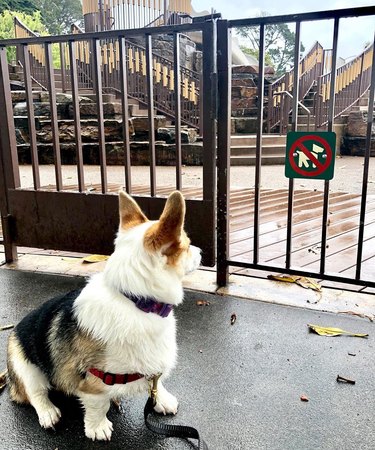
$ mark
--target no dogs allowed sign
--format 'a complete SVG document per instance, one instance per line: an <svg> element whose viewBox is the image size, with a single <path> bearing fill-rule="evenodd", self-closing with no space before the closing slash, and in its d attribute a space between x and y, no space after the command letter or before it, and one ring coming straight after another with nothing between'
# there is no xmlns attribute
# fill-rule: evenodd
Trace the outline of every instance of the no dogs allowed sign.
<svg viewBox="0 0 375 450"><path fill-rule="evenodd" d="M301 178L331 180L333 178L334 170L335 156L336 134L333 132L289 132L287 136L285 172L285 176L289 178Z"/></svg>

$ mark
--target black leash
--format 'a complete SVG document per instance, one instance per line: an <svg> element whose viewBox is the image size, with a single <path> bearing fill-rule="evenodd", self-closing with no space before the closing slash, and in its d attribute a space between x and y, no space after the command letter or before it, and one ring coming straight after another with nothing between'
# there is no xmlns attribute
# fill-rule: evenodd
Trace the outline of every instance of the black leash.
<svg viewBox="0 0 375 450"><path fill-rule="evenodd" d="M180 425L164 424L159 423L155 421L151 421L149 416L154 412L154 401L152 397L149 397L147 401L144 409L144 413L145 423L148 429L155 433L169 437L175 437L188 439L189 438L198 440L198 450L208 450L207 446L203 439L200 437L199 433L195 428L187 426Z"/></svg>
<svg viewBox="0 0 375 450"><path fill-rule="evenodd" d="M199 433L195 428L181 425L163 424L150 420L150 416L154 411L154 407L156 403L157 387L157 382L158 378L152 382L154 383L144 409L144 415L145 423L148 429L153 432L166 437L175 437L189 439L194 439L198 440L198 450L208 450L207 446L203 439L200 437Z"/></svg>

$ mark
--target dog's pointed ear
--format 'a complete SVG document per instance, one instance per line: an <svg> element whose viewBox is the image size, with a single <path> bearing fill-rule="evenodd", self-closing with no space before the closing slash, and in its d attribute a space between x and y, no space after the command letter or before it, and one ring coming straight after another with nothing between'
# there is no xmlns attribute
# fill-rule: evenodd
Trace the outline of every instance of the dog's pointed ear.
<svg viewBox="0 0 375 450"><path fill-rule="evenodd" d="M119 207L120 223L119 230L126 230L143 223L148 221L147 217L144 214L138 205L132 197L123 191L119 191Z"/></svg>
<svg viewBox="0 0 375 450"><path fill-rule="evenodd" d="M168 198L161 216L158 222L153 225L146 233L145 238L145 246L151 250L158 250L165 246L170 246L173 244L177 244L180 242L184 224L185 214L185 199L179 191L174 191Z"/></svg>

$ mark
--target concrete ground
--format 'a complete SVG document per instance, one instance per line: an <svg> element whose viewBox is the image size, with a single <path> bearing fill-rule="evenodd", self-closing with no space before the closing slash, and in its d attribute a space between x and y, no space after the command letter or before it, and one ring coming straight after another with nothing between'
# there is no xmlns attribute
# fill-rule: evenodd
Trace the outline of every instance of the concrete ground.
<svg viewBox="0 0 375 450"><path fill-rule="evenodd" d="M349 193L361 193L363 170L363 157L340 156L336 158L334 178L330 183L331 192L343 191ZM266 189L280 189L288 187L289 181L284 174L284 165L263 165L262 170L262 187ZM231 167L231 187L253 187L255 182L255 166L245 166L243 167ZM202 167L186 166L182 170L182 186L187 187L197 187L202 186ZM156 180L157 186L173 186L175 182L175 167L157 166L156 171ZM150 175L148 166L133 166L131 171L133 184L149 185ZM324 190L324 180L313 180L295 179L295 189ZM88 187L92 184L100 183L100 171L99 166L92 166L86 165L84 169L86 186ZM55 183L54 166L50 165L40 165L41 186L44 186ZM108 166L108 183L124 184L124 168L120 166ZM62 167L63 185L77 184L77 174L76 167L71 165ZM31 166L20 166L21 187L29 187L33 185ZM370 161L370 167L368 189L369 194L375 193L375 174L373 161Z"/></svg>
<svg viewBox="0 0 375 450"><path fill-rule="evenodd" d="M166 385L180 400L179 412L175 418L160 418L162 422L187 424L198 428L211 450L248 450L252 449L283 450L338 450L373 450L375 440L375 410L373 400L375 387L374 324L367 319L285 306L222 295L187 290L184 304L175 310L178 321L179 363ZM84 438L81 409L74 400L55 395L55 401L62 410L63 417L55 432L42 430L31 407L11 404L6 389L0 396L0 450L62 450L111 449L115 450L188 449L193 447L181 440L159 438L147 430L143 422L143 409L145 398L126 400L123 405L124 414L119 414L113 406L109 415L114 424L115 430L111 443L93 443ZM83 285L85 278L50 275L12 270L0 270L0 325L16 323L30 310L52 296ZM338 327L354 332L369 333L368 339L343 336L332 338L309 333L307 323ZM7 331L0 331L0 368L5 367ZM355 385L338 383L336 379L338 374L356 381ZM197 299L211 302L208 306L197 306ZM300 401L301 394L307 396L308 402ZM236 322L231 326L231 317L236 314Z"/></svg>

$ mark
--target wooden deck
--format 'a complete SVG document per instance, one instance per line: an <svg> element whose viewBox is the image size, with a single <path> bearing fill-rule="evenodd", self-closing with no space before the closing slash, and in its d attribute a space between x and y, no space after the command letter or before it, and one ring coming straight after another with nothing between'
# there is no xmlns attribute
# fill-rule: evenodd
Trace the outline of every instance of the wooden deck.
<svg viewBox="0 0 375 450"><path fill-rule="evenodd" d="M345 277L353 277L355 270L358 234L360 203L361 197L357 194L350 194L342 192L330 193L329 210L329 222L326 255L326 273L339 274ZM318 272L320 261L321 219L323 199L323 193L318 191L299 190L295 192L294 203L292 254L292 267L308 271ZM276 267L285 265L287 210L288 192L285 188L278 190L261 190L260 216L259 263ZM230 259L253 263L254 203L254 189L232 189L230 199ZM375 276L375 195L368 196L364 238L362 272L362 279L374 280ZM202 192L200 188L189 187L182 190L187 199L202 199ZM149 188L145 186L133 186L132 193L136 195L149 195ZM232 273L265 275L258 271L236 268L232 268ZM157 196L166 196L174 189L170 187L158 187ZM116 184L109 184L109 193L117 193L122 186ZM94 185L89 188L89 193L101 192L100 185ZM71 185L63 189L67 191L77 191L77 186ZM55 186L46 186L42 190L55 190Z"/></svg>

